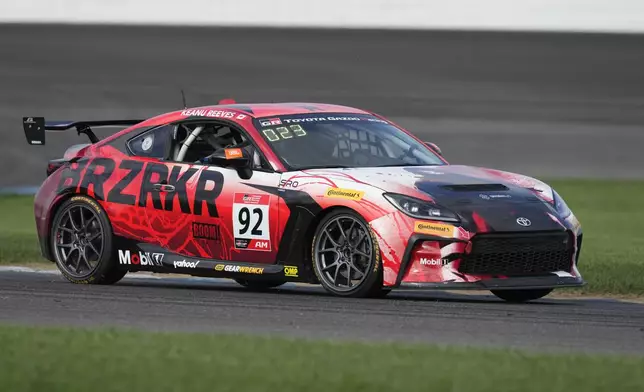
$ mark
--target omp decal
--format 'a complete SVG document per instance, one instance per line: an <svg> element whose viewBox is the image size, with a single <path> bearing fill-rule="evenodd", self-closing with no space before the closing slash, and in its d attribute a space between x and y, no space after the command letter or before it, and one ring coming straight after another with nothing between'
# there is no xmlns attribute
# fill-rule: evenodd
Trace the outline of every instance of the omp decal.
<svg viewBox="0 0 644 392"><path fill-rule="evenodd" d="M225 155L226 159L236 159L241 158L243 157L242 150L239 148L227 148L229 149L225 149Z"/></svg>
<svg viewBox="0 0 644 392"><path fill-rule="evenodd" d="M296 266L284 266L284 275L288 277L298 277L298 267Z"/></svg>
<svg viewBox="0 0 644 392"><path fill-rule="evenodd" d="M454 235L455 228L453 225L438 223L431 223L429 222L415 221L414 231L418 233L425 234L434 235L444 237L453 237Z"/></svg>
<svg viewBox="0 0 644 392"><path fill-rule="evenodd" d="M336 198L340 198L352 200L357 201L362 199L365 193L364 191L359 191L350 189L336 188L330 188L324 193L325 197Z"/></svg>

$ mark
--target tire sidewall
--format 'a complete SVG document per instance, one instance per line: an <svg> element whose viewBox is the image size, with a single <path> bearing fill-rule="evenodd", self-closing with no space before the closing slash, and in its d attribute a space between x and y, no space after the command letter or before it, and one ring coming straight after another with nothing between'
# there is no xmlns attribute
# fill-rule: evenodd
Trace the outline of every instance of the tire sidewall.
<svg viewBox="0 0 644 392"><path fill-rule="evenodd" d="M87 196L80 195L76 195L71 197L60 206L52 222L50 233L50 243L57 267L66 278L74 283L83 284L90 284L94 283L111 270L119 267L114 265L112 255L113 251L112 246L112 227L103 208L93 199ZM59 254L55 247L56 235L56 228L66 213L72 208L81 205L87 207L95 212L103 232L103 247L101 257L99 258L97 267L91 272L79 277L70 274L62 264L59 259Z"/></svg>
<svg viewBox="0 0 644 392"><path fill-rule="evenodd" d="M314 272L321 285L328 291L334 295L348 297L367 297L376 290L380 290L382 285L381 278L382 261L381 254L377 238L370 225L366 222L364 218L352 210L343 208L330 213L319 222L312 240L311 247L311 259ZM359 220L366 228L370 237L372 245L372 258L369 266L367 270L367 277L350 291L341 291L337 290L332 286L326 283L321 271L319 270L317 260L316 245L320 234L320 230L331 220L341 216L347 216Z"/></svg>

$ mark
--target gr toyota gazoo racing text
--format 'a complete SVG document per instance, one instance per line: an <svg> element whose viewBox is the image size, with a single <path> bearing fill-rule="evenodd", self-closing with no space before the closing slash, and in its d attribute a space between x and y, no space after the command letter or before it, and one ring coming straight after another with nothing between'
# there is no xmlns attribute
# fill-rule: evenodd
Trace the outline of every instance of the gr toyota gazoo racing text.
<svg viewBox="0 0 644 392"><path fill-rule="evenodd" d="M584 285L577 266L582 239L580 224L561 197L549 186L539 180L498 170L447 164L436 144L424 142L380 115L349 107L311 103L251 104L231 103L176 111L145 120L47 122L41 117L23 117L26 138L33 145L45 145L45 132L73 129L88 136L92 144L70 146L62 159L49 161L46 178L35 198L35 215L42 255L55 262L66 278L75 283L110 284L119 281L129 270L230 278L249 288L264 289L295 281L320 284L334 295L359 297L381 296L393 289L487 289L504 300L518 302L542 298L555 288ZM90 128L98 126L130 126L102 140L98 139Z"/></svg>

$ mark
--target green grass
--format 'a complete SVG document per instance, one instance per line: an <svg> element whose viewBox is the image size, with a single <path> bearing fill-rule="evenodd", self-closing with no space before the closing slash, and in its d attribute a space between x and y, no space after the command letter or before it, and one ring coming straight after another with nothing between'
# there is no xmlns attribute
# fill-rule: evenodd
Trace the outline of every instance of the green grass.
<svg viewBox="0 0 644 392"><path fill-rule="evenodd" d="M582 224L584 235L579 267L588 285L580 290L574 290L588 294L605 294L644 295L644 181L557 180L548 182L565 200Z"/></svg>
<svg viewBox="0 0 644 392"><path fill-rule="evenodd" d="M549 182L563 197L581 222L584 230L584 241L580 263L581 271L588 284L585 288L572 291L587 294L595 294L644 295L644 181L556 180ZM36 238L33 214L33 197L0 197L0 264L32 263L43 260L40 256Z"/></svg>
<svg viewBox="0 0 644 392"><path fill-rule="evenodd" d="M510 391L533 392L616 391L644 391L644 358L558 354L537 354L505 349L483 349L391 344L376 344L296 340L238 335L196 334L163 334L141 331L26 328L22 327L0 326L0 391L120 391L278 391L282 392L349 391L407 391L497 392Z"/></svg>
<svg viewBox="0 0 644 392"><path fill-rule="evenodd" d="M33 202L33 196L0 196L0 265L15 264L21 264L37 262L48 262L41 257L36 232Z"/></svg>

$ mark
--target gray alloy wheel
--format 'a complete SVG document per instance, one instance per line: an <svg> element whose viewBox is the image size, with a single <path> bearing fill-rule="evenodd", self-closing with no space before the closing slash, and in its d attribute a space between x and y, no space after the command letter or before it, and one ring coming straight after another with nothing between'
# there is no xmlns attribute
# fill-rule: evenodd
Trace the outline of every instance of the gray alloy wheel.
<svg viewBox="0 0 644 392"><path fill-rule="evenodd" d="M336 295L347 296L371 296L377 291L381 289L380 273L380 253L378 245L371 230L361 217L350 211L341 211L328 215L319 225L312 245L313 266L318 279L325 289Z"/></svg>
<svg viewBox="0 0 644 392"><path fill-rule="evenodd" d="M74 283L93 284L110 284L118 282L128 271L120 268L112 258L112 229L104 211L96 201L86 196L74 196L62 204L56 213L51 227L51 248L57 265L62 274L70 281Z"/></svg>
<svg viewBox="0 0 644 392"><path fill-rule="evenodd" d="M103 253L104 245L104 230L98 218L98 214L91 208L86 205L78 203L69 206L62 212L61 217L54 228L54 251L57 263L68 274L74 278L82 278L94 272Z"/></svg>

